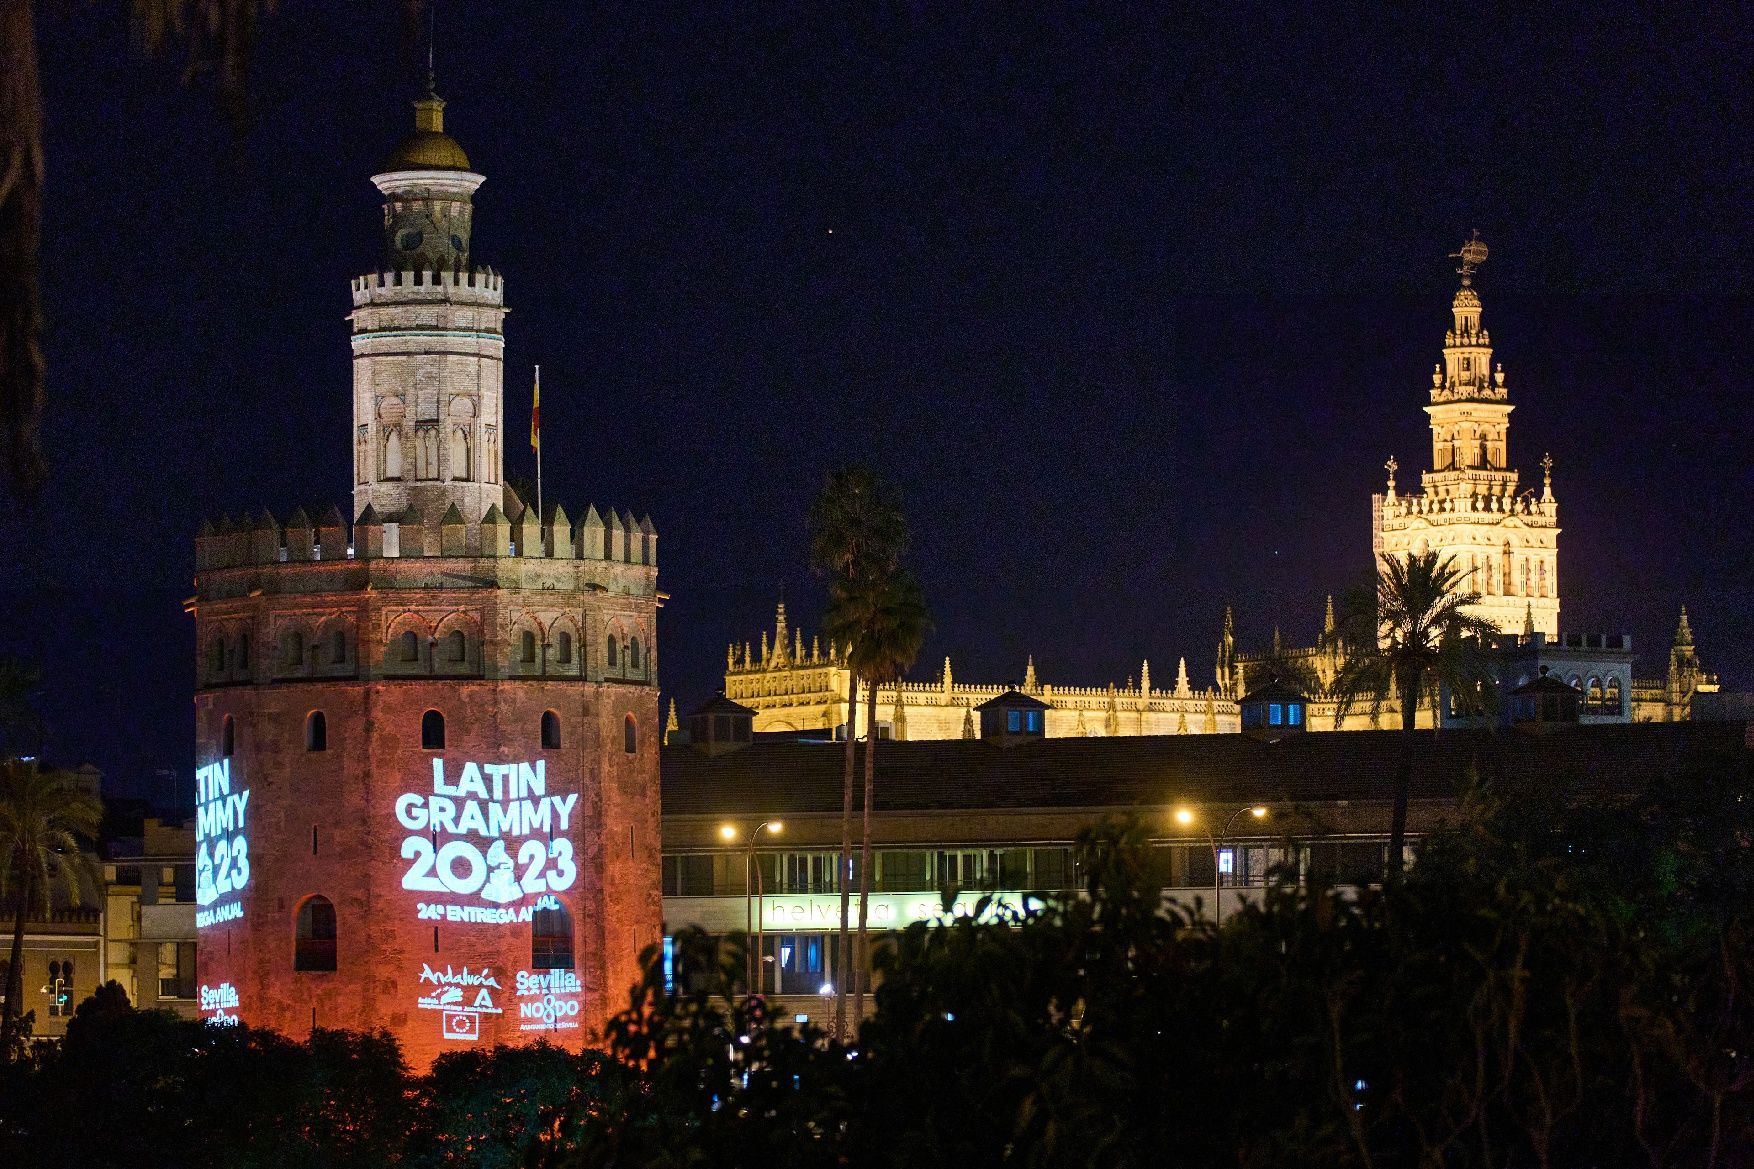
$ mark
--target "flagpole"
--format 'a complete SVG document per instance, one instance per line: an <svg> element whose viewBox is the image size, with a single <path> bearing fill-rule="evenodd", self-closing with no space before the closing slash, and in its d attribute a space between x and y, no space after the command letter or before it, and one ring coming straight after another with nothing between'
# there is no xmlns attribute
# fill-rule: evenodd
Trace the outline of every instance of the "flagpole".
<svg viewBox="0 0 1754 1169"><path fill-rule="evenodd" d="M540 365L536 364L534 376L533 412L532 436L536 455L537 506L538 516L538 534L543 520L542 494L542 466L540 436L539 398L540 376Z"/></svg>

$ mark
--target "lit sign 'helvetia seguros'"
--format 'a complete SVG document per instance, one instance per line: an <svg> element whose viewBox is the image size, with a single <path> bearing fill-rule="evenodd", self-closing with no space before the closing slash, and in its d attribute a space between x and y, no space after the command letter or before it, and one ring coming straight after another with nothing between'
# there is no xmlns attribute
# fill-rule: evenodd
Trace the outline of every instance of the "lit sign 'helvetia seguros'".
<svg viewBox="0 0 1754 1169"><path fill-rule="evenodd" d="M433 760L430 791L405 792L395 799L396 820L409 834L403 839L400 856L408 863L402 879L403 888L423 895L416 905L420 920L492 924L529 923L538 897L571 888L578 876L568 835L579 794L548 795L544 761L499 764L467 762L450 778L443 759Z"/></svg>
<svg viewBox="0 0 1754 1169"><path fill-rule="evenodd" d="M230 758L199 769L196 774L197 793L196 922L198 929L243 918L241 895L250 880L250 863L246 825L250 791L240 785L234 789Z"/></svg>

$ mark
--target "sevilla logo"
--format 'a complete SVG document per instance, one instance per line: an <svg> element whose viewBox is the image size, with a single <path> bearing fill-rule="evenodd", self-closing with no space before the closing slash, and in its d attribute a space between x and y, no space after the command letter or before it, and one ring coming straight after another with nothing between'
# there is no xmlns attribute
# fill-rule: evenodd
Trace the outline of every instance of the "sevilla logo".
<svg viewBox="0 0 1754 1169"><path fill-rule="evenodd" d="M472 1041L479 1039L479 1017L473 1013L453 1011L444 1011L442 1018L442 1034L445 1039Z"/></svg>

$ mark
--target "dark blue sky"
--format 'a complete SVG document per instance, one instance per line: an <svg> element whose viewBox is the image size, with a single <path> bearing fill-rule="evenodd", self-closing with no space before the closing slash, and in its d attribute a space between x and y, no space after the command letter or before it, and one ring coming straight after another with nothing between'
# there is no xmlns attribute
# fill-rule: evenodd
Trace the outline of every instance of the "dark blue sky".
<svg viewBox="0 0 1754 1169"><path fill-rule="evenodd" d="M577 514L587 500L650 511L662 535L662 679L687 707L715 687L727 640L758 636L780 588L812 628L820 597L804 566L804 512L828 467L867 458L904 487L938 631L919 668L932 674L948 652L965 680L1017 678L1030 651L1045 681L1120 682L1147 656L1166 681L1183 653L1197 684L1209 683L1222 606L1234 602L1245 644L1314 634L1323 598L1369 573L1368 499L1391 452L1409 469L1428 461L1423 406L1456 281L1447 255L1476 226L1493 249L1478 286L1513 396L1512 460L1529 474L1546 449L1556 458L1565 629L1633 632L1647 671L1660 670L1679 604L1688 604L1706 663L1736 687L1754 683L1754 585L1749 582L1751 257L1749 12L1535 11L1500 24L1466 6L1441 19L1214 5L1197 17L1138 21L1093 9L1046 15L972 6L795 6L763 19L744 10L530 5L440 12L439 73L450 127L482 173L474 251L508 279L508 431L521 427L529 365L544 365L546 493ZM191 535L202 514L346 503L350 446L346 279L378 263L378 199L367 177L407 126L415 84L389 3L284 4L263 30L253 129L234 137L204 90L179 86L174 63L141 62L108 6L46 6L41 32L50 173L44 263L50 369L50 497L4 523L7 648L41 660L56 755L97 761L122 791L152 790L151 771L192 765Z"/></svg>

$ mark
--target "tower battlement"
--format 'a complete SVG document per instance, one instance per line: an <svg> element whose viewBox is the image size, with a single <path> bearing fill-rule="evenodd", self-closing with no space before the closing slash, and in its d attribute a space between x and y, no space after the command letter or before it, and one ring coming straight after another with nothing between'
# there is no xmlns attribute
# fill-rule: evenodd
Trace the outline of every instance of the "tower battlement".
<svg viewBox="0 0 1754 1169"><path fill-rule="evenodd" d="M430 270L417 269L380 271L353 278L349 283L354 307L376 304L403 304L422 301L452 301L498 306L503 304L503 277L491 267L478 267L470 269Z"/></svg>
<svg viewBox="0 0 1754 1169"><path fill-rule="evenodd" d="M544 523L526 506L510 521L494 504L478 522L468 525L454 506L434 521L417 516L380 517L369 506L351 526L333 506L315 524L303 508L294 509L283 524L267 510L235 520L224 515L216 522L204 519L196 533L196 572L267 565L362 560L456 557L594 561L653 568L657 566L658 533L649 516L636 518L632 512L588 506L583 518L574 525L563 507L554 505Z"/></svg>

